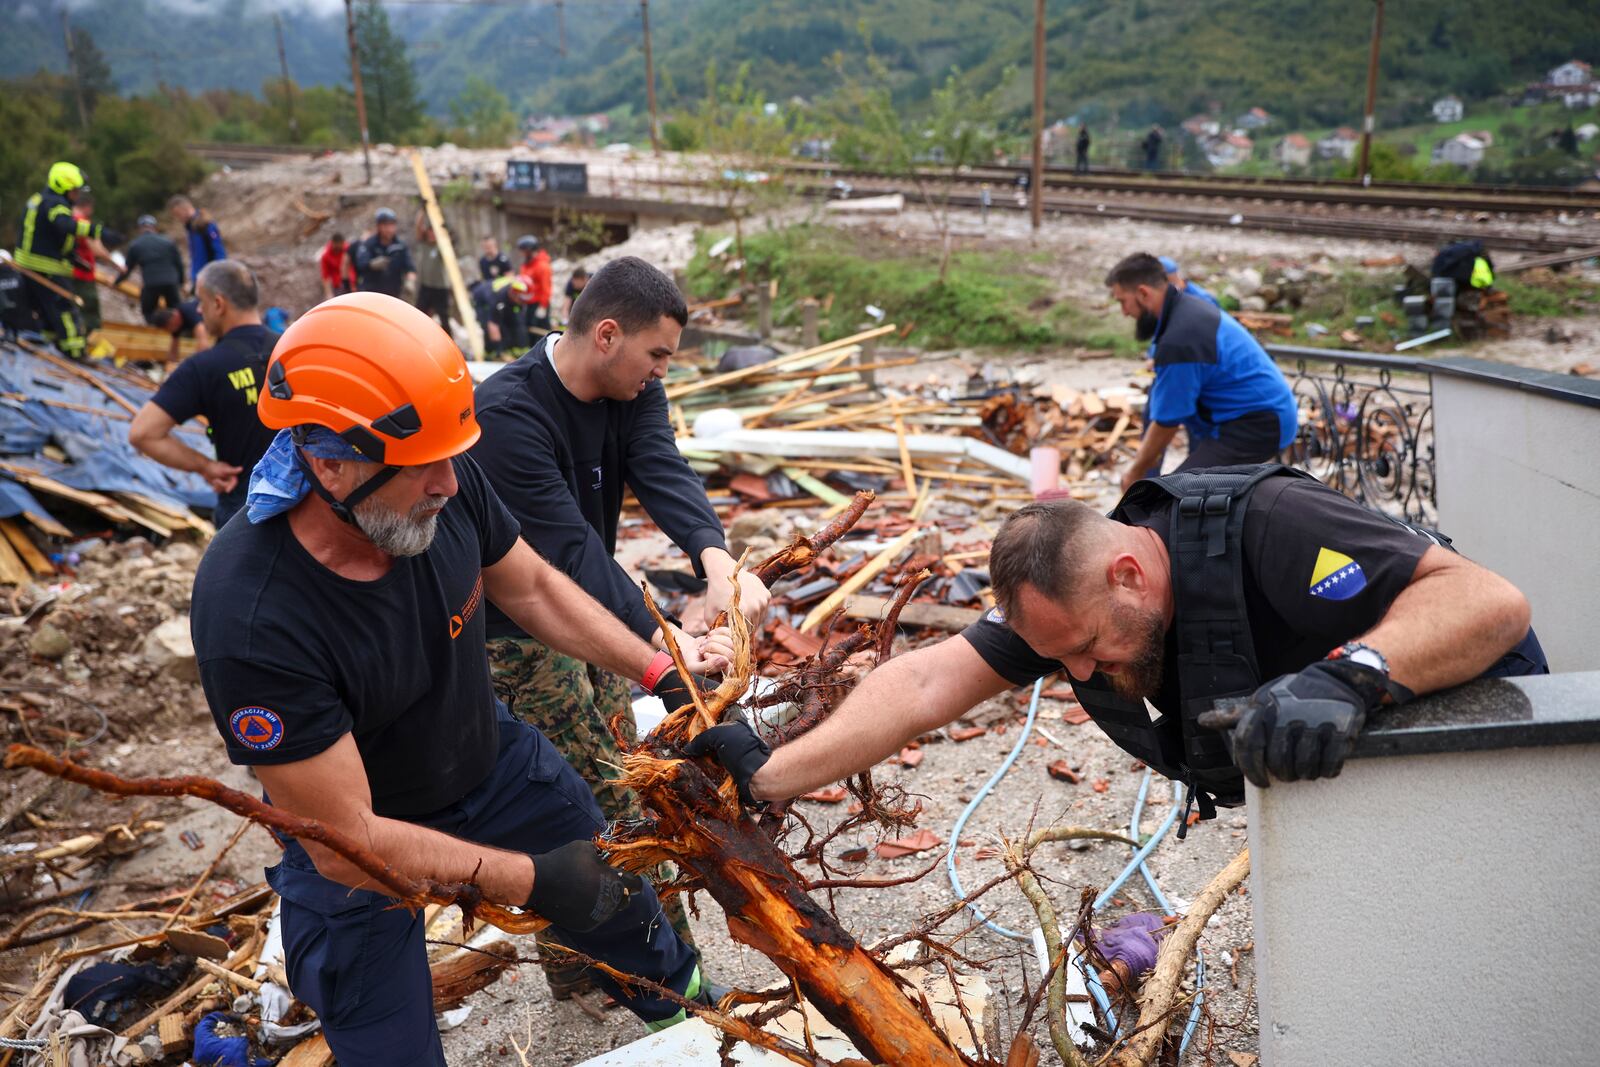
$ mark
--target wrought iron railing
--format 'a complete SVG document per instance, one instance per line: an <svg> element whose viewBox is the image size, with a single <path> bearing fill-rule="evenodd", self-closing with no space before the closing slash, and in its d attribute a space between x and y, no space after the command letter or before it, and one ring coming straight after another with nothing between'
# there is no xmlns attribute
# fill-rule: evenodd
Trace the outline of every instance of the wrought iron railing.
<svg viewBox="0 0 1600 1067"><path fill-rule="evenodd" d="M1426 361L1292 346L1268 346L1268 352L1281 364L1299 402L1300 429L1286 459L1359 502L1430 526L1436 520L1432 380Z"/></svg>

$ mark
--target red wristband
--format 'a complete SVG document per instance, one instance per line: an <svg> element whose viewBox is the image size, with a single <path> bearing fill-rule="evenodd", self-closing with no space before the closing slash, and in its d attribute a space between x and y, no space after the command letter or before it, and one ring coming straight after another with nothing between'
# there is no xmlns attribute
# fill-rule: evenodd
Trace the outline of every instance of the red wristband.
<svg viewBox="0 0 1600 1067"><path fill-rule="evenodd" d="M657 652L641 679L642 686L648 692L654 693L655 688L664 674L675 666L672 656L669 652L663 650Z"/></svg>

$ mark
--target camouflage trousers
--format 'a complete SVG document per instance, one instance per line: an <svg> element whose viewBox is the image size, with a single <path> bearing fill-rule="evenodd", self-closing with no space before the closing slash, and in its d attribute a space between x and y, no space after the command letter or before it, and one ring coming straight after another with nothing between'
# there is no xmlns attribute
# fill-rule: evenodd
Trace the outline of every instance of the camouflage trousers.
<svg viewBox="0 0 1600 1067"><path fill-rule="evenodd" d="M605 817L611 821L642 818L643 810L635 793L616 784L623 756L609 729L610 720L621 712L620 727L629 742L637 740L628 683L616 675L557 652L530 638L497 638L487 644L494 690L516 718L540 729L588 785ZM584 965L551 961L543 966L553 992L561 997L584 985ZM679 936L691 949L695 947L681 896L664 901L664 912ZM656 882L675 876L669 868L657 871Z"/></svg>

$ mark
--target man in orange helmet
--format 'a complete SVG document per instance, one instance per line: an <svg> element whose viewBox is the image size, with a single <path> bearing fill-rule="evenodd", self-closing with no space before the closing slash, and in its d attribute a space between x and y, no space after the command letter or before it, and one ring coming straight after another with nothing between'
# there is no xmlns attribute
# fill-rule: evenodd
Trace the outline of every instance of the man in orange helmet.
<svg viewBox="0 0 1600 1067"><path fill-rule="evenodd" d="M480 436L466 361L441 328L417 309L384 294L355 292L318 305L291 326L274 348L259 406L262 423L280 431L251 477L247 522L233 522L215 537L197 572L191 623L203 687L232 761L252 765L273 804L343 832L404 873L443 882L476 882L488 901L528 908L549 919L561 944L694 998L705 996L694 955L674 933L651 886L604 863L591 839L606 825L585 784L538 730L513 720L491 690L484 629L486 599L544 643L644 683L674 708L688 701L683 680L664 658L519 539L517 524L465 451ZM267 878L283 899L283 936L292 991L316 1011L341 1066L445 1063L434 1019L421 913L398 908L351 863L314 842L291 840ZM655 1028L683 1017L678 1005L647 991L601 980L611 993Z"/></svg>

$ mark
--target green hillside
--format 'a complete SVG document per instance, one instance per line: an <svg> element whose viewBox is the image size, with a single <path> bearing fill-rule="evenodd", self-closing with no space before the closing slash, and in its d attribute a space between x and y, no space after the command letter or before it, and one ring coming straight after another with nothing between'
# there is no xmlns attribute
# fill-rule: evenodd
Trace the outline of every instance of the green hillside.
<svg viewBox="0 0 1600 1067"><path fill-rule="evenodd" d="M1359 117L1372 8L1370 0L1118 0L1048 0L1049 99L1052 117L1079 113L1098 125L1172 122L1216 104L1225 115L1262 105L1291 127L1353 123ZM709 59L728 69L749 61L753 83L773 99L824 96L833 80L828 57L864 55L863 28L897 79L900 98L915 106L951 66L977 70L992 84L1012 68L1001 98L1008 113L1022 117L1029 105L1032 3L1016 0L654 0L651 11L660 96L667 109L698 95ZM390 20L409 43L423 97L438 115L474 73L484 75L526 109L574 112L643 107L644 94L638 4L630 0L566 0L564 15L567 55L561 56L555 6L549 1L520 5L388 6ZM1389 3L1380 91L1385 127L1419 122L1433 97L1452 91L1471 103L1497 97L1573 56L1600 63L1600 5L1591 0L1460 0L1452 4ZM278 72L269 6L254 0L215 0L203 7L182 0L88 0L73 5L74 16L101 43L120 89L137 93L162 82L194 90L219 87L255 89ZM282 12L291 74L301 84L339 84L346 79L342 18L331 6L284 4ZM55 5L29 2L14 10L0 39L0 77L64 67L60 18Z"/></svg>

